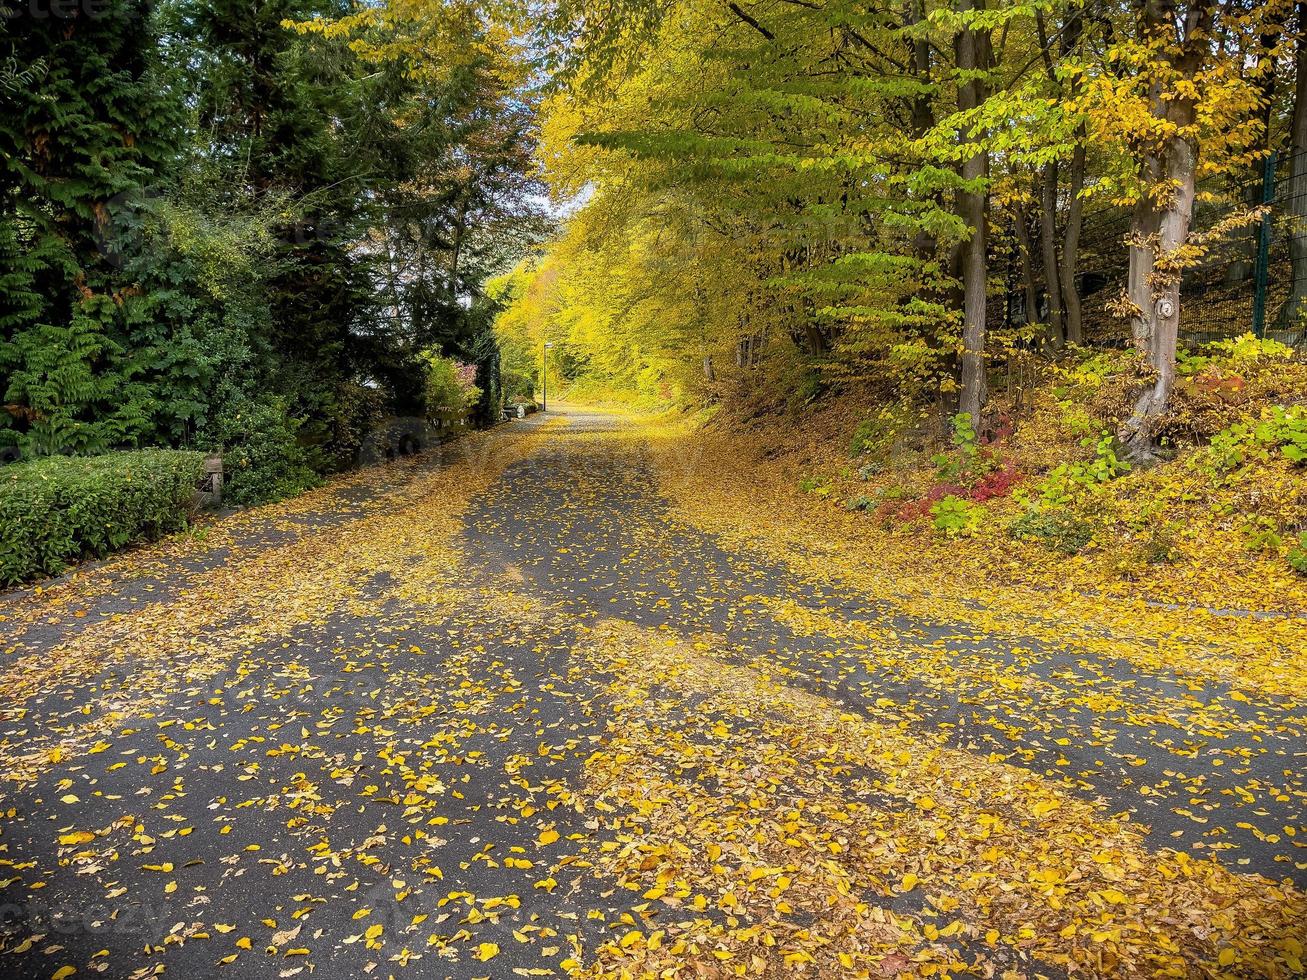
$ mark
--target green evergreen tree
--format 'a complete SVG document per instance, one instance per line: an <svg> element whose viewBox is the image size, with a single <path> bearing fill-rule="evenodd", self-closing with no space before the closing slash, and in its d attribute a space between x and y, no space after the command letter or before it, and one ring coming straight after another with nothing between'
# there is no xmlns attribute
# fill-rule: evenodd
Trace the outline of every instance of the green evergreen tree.
<svg viewBox="0 0 1307 980"><path fill-rule="evenodd" d="M6 12L7 30L0 38L0 61L18 66L27 82L0 88L0 343L0 376L6 409L0 417L0 438L29 452L94 451L150 439L159 408L149 378L161 368L159 347L167 338L133 335L139 324L125 312L138 290L124 267L126 247L120 227L175 156L180 108L173 91L161 83L149 4L135 0L106 0L92 17L79 9L66 17L14 8Z"/></svg>

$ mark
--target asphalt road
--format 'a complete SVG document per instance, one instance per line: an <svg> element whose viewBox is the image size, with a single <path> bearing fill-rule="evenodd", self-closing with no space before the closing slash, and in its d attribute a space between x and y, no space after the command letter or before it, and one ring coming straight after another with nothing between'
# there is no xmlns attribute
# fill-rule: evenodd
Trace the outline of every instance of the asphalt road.
<svg viewBox="0 0 1307 980"><path fill-rule="evenodd" d="M203 977L562 976L591 964L591 951L641 916L638 896L598 860L605 843L623 840L587 795L588 770L625 714L611 689L619 673L579 653L605 623L712 647L725 665L761 670L788 689L1051 782L1098 812L1138 827L1147 852L1182 851L1236 873L1241 881L1307 887L1303 704L1283 698L1229 699L1221 689L1038 641L900 615L890 606L725 546L673 514L636 439L611 416L572 411L567 420L523 422L444 453L348 479L309 500L229 519L180 549L146 550L79 571L55 587L0 596L0 649L6 654L0 739L10 778L0 791L0 974L7 976ZM490 473L464 505L445 512L461 474ZM1056 965L1012 959L1017 975L1058 975ZM968 960L968 940L952 944Z"/></svg>

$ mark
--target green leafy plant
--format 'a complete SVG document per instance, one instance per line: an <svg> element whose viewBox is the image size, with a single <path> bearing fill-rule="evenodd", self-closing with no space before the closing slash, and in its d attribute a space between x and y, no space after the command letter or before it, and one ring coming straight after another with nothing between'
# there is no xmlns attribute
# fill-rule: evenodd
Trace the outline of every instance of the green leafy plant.
<svg viewBox="0 0 1307 980"><path fill-rule="evenodd" d="M49 457L0 469L0 583L12 584L61 571L71 559L108 554L134 541L153 538L185 527L192 511L195 488L202 473L204 453L167 450L146 450L83 458Z"/></svg>
<svg viewBox="0 0 1307 980"><path fill-rule="evenodd" d="M481 391L475 383L476 373L475 366L463 363L453 358L445 357L434 351L427 351L423 356L427 374L426 381L426 395L428 410L431 414L452 417L461 417L470 411L480 397Z"/></svg>
<svg viewBox="0 0 1307 980"><path fill-rule="evenodd" d="M1263 446L1279 448L1282 454L1293 463L1299 464L1307 462L1307 407L1296 405L1289 408L1273 405L1263 413L1262 420L1253 430L1253 436Z"/></svg>
<svg viewBox="0 0 1307 980"><path fill-rule="evenodd" d="M866 511L876 502L874 498L865 494L861 494L849 498L845 503L845 509L851 511Z"/></svg>
<svg viewBox="0 0 1307 980"><path fill-rule="evenodd" d="M801 479L799 483L800 491L822 497L828 497L834 490L830 478L823 475L811 475Z"/></svg>
<svg viewBox="0 0 1307 980"><path fill-rule="evenodd" d="M872 462L861 466L858 470L858 476L862 481L867 481L883 472L884 468L880 463Z"/></svg>
<svg viewBox="0 0 1307 980"><path fill-rule="evenodd" d="M1068 398L1074 388L1096 389L1102 387L1110 376L1121 369L1119 362L1120 355L1115 355L1109 352L1100 352L1091 354L1072 365L1059 371L1061 382L1054 389L1054 396L1060 400Z"/></svg>
<svg viewBox="0 0 1307 980"><path fill-rule="evenodd" d="M1093 539L1093 529L1091 525L1067 511L1036 510L1024 514L1008 527L1008 533L1015 538L1038 540L1053 550L1065 554L1076 554L1083 550Z"/></svg>
<svg viewBox="0 0 1307 980"><path fill-rule="evenodd" d="M960 481L964 483L983 475L994 468L994 462L982 447L970 413L960 412L951 418L951 439L954 449L947 453L938 453L931 457L939 479L948 482Z"/></svg>
<svg viewBox="0 0 1307 980"><path fill-rule="evenodd" d="M850 440L849 453L850 457L887 455L901 433L915 424L920 418L920 412L908 404L898 402L881 408L871 417L863 420L856 428Z"/></svg>
<svg viewBox="0 0 1307 980"><path fill-rule="evenodd" d="M214 447L222 452L224 463L224 494L227 502L247 506L273 501L293 495L320 484L320 478L310 464L310 453L298 438L300 421L291 415L282 403L272 402L245 402L241 411L221 414L206 432Z"/></svg>
<svg viewBox="0 0 1307 980"><path fill-rule="evenodd" d="M1094 447L1093 459L1060 464L1049 472L1036 488L1041 506L1046 507L1065 507L1087 490L1091 490L1129 472L1131 465L1119 457L1115 437L1109 433L1103 432L1096 437L1087 437L1081 440L1081 446Z"/></svg>
<svg viewBox="0 0 1307 980"><path fill-rule="evenodd" d="M1307 575L1307 532L1303 532L1299 537L1296 543L1290 549L1287 555L1287 562L1293 570L1302 575Z"/></svg>
<svg viewBox="0 0 1307 980"><path fill-rule="evenodd" d="M881 448L883 439L883 431L879 418L865 419L856 427L850 440L849 455L855 457Z"/></svg>
<svg viewBox="0 0 1307 980"><path fill-rule="evenodd" d="M1134 547L1141 563L1152 565L1160 565L1169 564L1177 560L1181 555L1179 544L1174 528L1169 525L1153 526Z"/></svg>
<svg viewBox="0 0 1307 980"><path fill-rule="evenodd" d="M1265 552L1278 553L1281 549L1283 542L1282 537L1274 522L1270 519L1265 517L1255 517L1246 524L1243 529L1245 548L1251 552Z"/></svg>
<svg viewBox="0 0 1307 980"><path fill-rule="evenodd" d="M1307 462L1307 409L1300 405L1288 406L1270 406L1264 410L1259 420L1237 423L1223 430L1213 437L1201 464L1211 473L1224 473L1233 470L1255 456L1265 459L1278 450L1290 463L1301 464Z"/></svg>
<svg viewBox="0 0 1307 980"><path fill-rule="evenodd" d="M978 529L983 518L984 512L983 508L962 498L948 494L929 507L935 529L951 537L971 535Z"/></svg>
<svg viewBox="0 0 1307 980"><path fill-rule="evenodd" d="M1214 341L1207 345L1207 350L1215 353L1232 365L1244 364L1266 360L1288 360L1294 356L1293 348L1270 337L1258 337L1249 332L1236 337Z"/></svg>

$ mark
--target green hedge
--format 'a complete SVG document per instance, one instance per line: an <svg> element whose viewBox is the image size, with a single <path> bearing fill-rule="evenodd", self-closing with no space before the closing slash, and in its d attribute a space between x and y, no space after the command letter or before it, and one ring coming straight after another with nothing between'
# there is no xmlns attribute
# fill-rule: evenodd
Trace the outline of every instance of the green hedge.
<svg viewBox="0 0 1307 980"><path fill-rule="evenodd" d="M82 458L51 457L0 467L0 583L7 585L62 571L69 559L107 554L137 540L152 538L184 527L193 509L193 494L203 470L204 453L172 450L145 450Z"/></svg>

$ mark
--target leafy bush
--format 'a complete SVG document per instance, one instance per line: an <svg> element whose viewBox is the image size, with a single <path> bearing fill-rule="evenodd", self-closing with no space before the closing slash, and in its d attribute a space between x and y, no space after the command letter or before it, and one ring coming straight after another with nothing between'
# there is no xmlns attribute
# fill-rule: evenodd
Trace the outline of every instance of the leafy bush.
<svg viewBox="0 0 1307 980"><path fill-rule="evenodd" d="M1272 406L1265 409L1257 422L1246 422L1234 424L1213 437L1206 458L1209 469L1218 473L1227 472L1241 465L1254 455L1265 458L1277 450L1292 463L1301 464L1307 461L1307 409L1299 404L1290 407Z"/></svg>
<svg viewBox="0 0 1307 980"><path fill-rule="evenodd" d="M866 455L880 457L889 454L895 443L905 431L913 427L920 419L920 411L903 402L897 402L881 408L871 417L863 420L856 428L850 440L849 455L854 458Z"/></svg>
<svg viewBox="0 0 1307 980"><path fill-rule="evenodd" d="M953 537L973 534L980 525L984 512L982 508L958 496L948 495L935 502L930 508L930 512L933 517L935 529Z"/></svg>
<svg viewBox="0 0 1307 980"><path fill-rule="evenodd" d="M1065 398L1072 388L1102 388L1107 382L1108 378L1122 370L1122 356L1113 352L1087 352L1085 357L1058 372L1063 382L1054 388L1055 397Z"/></svg>
<svg viewBox="0 0 1307 980"><path fill-rule="evenodd" d="M482 391L476 386L476 367L432 352L428 352L423 355L427 370L426 391L428 410L431 414L454 417L463 417L477 402Z"/></svg>
<svg viewBox="0 0 1307 980"><path fill-rule="evenodd" d="M1299 536L1298 542L1288 551L1287 560L1290 567L1300 574L1307 575L1307 531Z"/></svg>
<svg viewBox="0 0 1307 980"><path fill-rule="evenodd" d="M1034 539L1063 554L1076 554L1085 548L1093 538L1093 529L1089 524L1069 512L1048 510L1032 510L1013 522L1008 529L1010 535L1019 539Z"/></svg>
<svg viewBox="0 0 1307 980"><path fill-rule="evenodd" d="M884 472L884 466L880 462L874 461L865 464L858 469L858 477L864 481L869 481L875 476Z"/></svg>
<svg viewBox="0 0 1307 980"><path fill-rule="evenodd" d="M1142 563L1152 565L1168 564L1178 560L1182 555L1174 527L1170 525L1153 526L1133 548Z"/></svg>
<svg viewBox="0 0 1307 980"><path fill-rule="evenodd" d="M964 480L981 475L990 469L988 455L983 452L970 413L961 412L951 418L953 453L938 453L931 458L940 478L946 480Z"/></svg>
<svg viewBox="0 0 1307 980"><path fill-rule="evenodd" d="M1259 338L1248 332L1242 336L1214 341L1204 345L1201 354L1182 349L1177 352L1177 368L1181 375L1200 374L1214 365L1218 367L1235 368L1268 361L1290 361L1294 355L1293 348L1271 338Z"/></svg>
<svg viewBox="0 0 1307 980"><path fill-rule="evenodd" d="M800 479L799 488L801 492L814 494L820 497L828 497L834 490L830 477L821 475L812 475Z"/></svg>
<svg viewBox="0 0 1307 980"><path fill-rule="evenodd" d="M1024 476L1013 464L1007 464L982 476L970 489L968 498L977 502L981 502L1011 495L1016 486L1024 480Z"/></svg>
<svg viewBox="0 0 1307 980"><path fill-rule="evenodd" d="M0 469L0 583L13 584L44 574L61 572L71 558L102 555L138 540L152 538L184 527L191 513L195 488L202 474L204 453L167 450L147 450L84 458L48 457Z"/></svg>
<svg viewBox="0 0 1307 980"><path fill-rule="evenodd" d="M868 452L876 451L883 448L882 441L883 434L879 419L873 418L864 420L858 424L850 440L849 453L850 457L856 457Z"/></svg>
<svg viewBox="0 0 1307 980"><path fill-rule="evenodd" d="M299 423L280 402L261 402L247 401L240 412L222 413L204 434L207 441L222 452L224 465L224 497L226 502L246 506L269 502L291 496L317 485L321 481L311 464L309 451L300 443L297 433Z"/></svg>
<svg viewBox="0 0 1307 980"><path fill-rule="evenodd" d="M1081 446L1094 448L1094 459L1060 464L1049 472L1036 488L1043 505L1050 507L1059 507L1068 504L1084 491L1094 489L1130 471L1131 466L1117 455L1117 444L1114 436L1104 431L1098 438L1087 437L1081 440Z"/></svg>
<svg viewBox="0 0 1307 980"><path fill-rule="evenodd" d="M845 503L844 508L850 511L868 511L876 501L871 497L865 494L861 494L849 498Z"/></svg>

